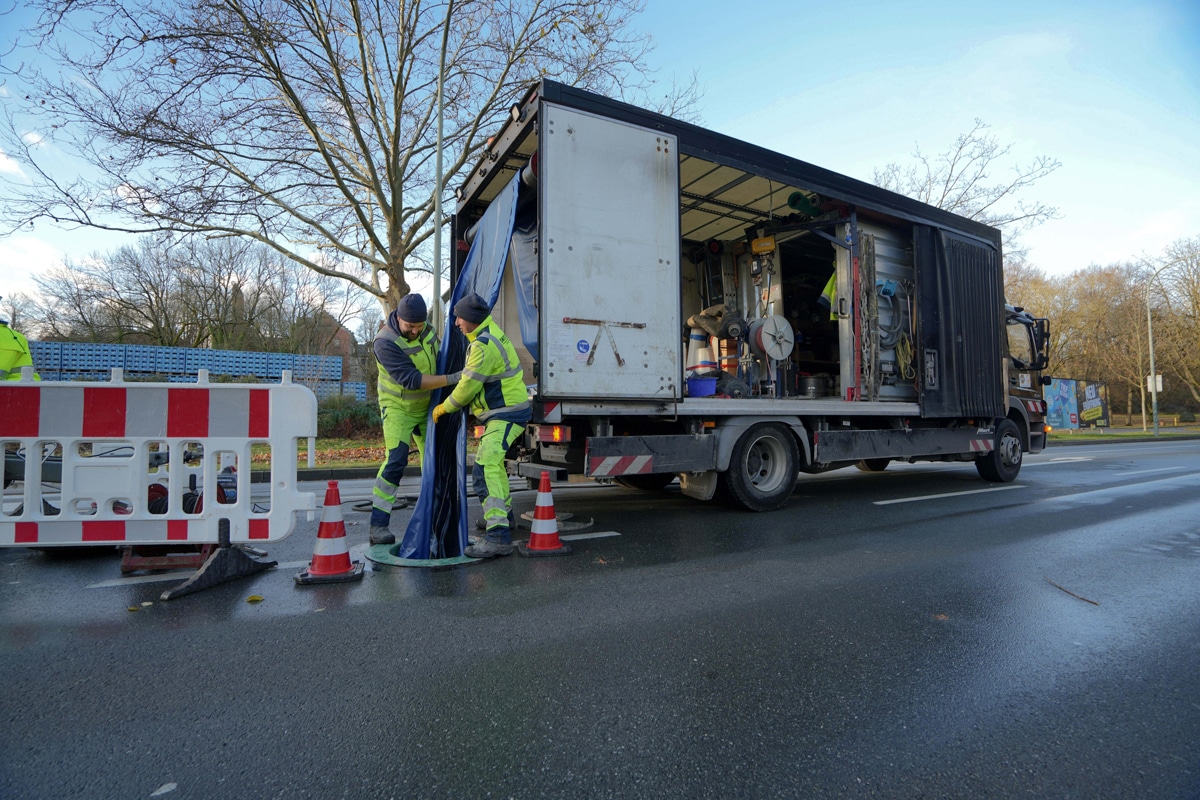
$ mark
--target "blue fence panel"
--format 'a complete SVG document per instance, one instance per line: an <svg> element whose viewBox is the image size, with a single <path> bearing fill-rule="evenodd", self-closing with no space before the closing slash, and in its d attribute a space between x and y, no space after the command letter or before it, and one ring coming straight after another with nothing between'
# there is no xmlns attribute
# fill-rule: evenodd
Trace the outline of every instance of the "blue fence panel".
<svg viewBox="0 0 1200 800"><path fill-rule="evenodd" d="M207 352L191 348L171 347L163 346L154 348L154 370L159 373L168 375L177 374L184 374L195 371L195 367L189 368L188 360L189 354Z"/></svg>
<svg viewBox="0 0 1200 800"><path fill-rule="evenodd" d="M56 372L61 371L62 343L54 342L45 342L29 341L31 355L39 372L48 371Z"/></svg>
<svg viewBox="0 0 1200 800"><path fill-rule="evenodd" d="M284 370L290 370L295 372L295 368L297 356L289 353L272 353L268 355L267 362L266 376L273 378L280 378Z"/></svg>

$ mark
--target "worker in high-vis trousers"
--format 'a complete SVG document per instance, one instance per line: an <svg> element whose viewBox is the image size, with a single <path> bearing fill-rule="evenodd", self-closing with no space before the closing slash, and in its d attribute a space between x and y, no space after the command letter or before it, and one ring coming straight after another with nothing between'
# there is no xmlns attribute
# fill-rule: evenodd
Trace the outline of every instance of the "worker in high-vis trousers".
<svg viewBox="0 0 1200 800"><path fill-rule="evenodd" d="M504 463L505 454L522 433L532 416L521 366L514 346L491 316L489 307L481 297L471 293L454 304L455 325L468 339L468 347L461 376L452 394L432 410L435 424L443 415L467 408L485 428L478 447L473 473L475 491L483 505L486 528L486 537L463 550L466 556L477 558L509 555L513 550L511 522L511 500L508 477Z"/></svg>
<svg viewBox="0 0 1200 800"><path fill-rule="evenodd" d="M23 367L33 367L34 365L26 337L9 327L9 322L7 318L0 317L0 380L17 381L22 377L21 372ZM38 373L34 371L33 380L40 380Z"/></svg>
<svg viewBox="0 0 1200 800"><path fill-rule="evenodd" d="M378 368L377 388L387 457L378 472L374 487L369 539L371 545L395 544L395 538L388 528L400 481L407 464L411 442L415 442L419 457L423 459L424 431L432 390L454 383L458 375L437 375L438 338L432 328L427 325L427 307L422 295L411 293L402 298L374 339L373 350Z"/></svg>

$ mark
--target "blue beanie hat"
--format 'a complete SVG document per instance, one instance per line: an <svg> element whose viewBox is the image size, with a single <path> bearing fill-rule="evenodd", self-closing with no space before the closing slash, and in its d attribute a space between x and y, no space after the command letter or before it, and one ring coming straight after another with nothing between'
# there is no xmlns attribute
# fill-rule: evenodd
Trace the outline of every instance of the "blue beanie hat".
<svg viewBox="0 0 1200 800"><path fill-rule="evenodd" d="M396 309L398 317L405 322L414 323L422 323L427 321L427 309L425 301L420 294L410 293L403 297L399 302Z"/></svg>
<svg viewBox="0 0 1200 800"><path fill-rule="evenodd" d="M464 296L454 305L453 310L455 316L468 322L476 324L481 323L489 316L490 310L486 303L479 295L473 293Z"/></svg>

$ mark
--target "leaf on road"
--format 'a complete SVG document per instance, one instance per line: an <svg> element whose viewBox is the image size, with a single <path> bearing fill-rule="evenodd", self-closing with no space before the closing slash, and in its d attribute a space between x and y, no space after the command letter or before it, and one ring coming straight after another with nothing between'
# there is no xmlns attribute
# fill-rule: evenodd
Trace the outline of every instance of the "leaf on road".
<svg viewBox="0 0 1200 800"><path fill-rule="evenodd" d="M251 603L256 603L261 602L265 599L259 595L252 595L247 598L246 602Z"/></svg>

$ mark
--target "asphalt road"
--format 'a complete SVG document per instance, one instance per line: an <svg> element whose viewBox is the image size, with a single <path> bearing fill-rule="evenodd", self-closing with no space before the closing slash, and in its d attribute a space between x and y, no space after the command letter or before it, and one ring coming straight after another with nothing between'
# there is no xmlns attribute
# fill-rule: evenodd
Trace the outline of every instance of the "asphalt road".
<svg viewBox="0 0 1200 800"><path fill-rule="evenodd" d="M676 487L656 493L577 485L555 486L556 511L594 522L567 558L508 558L447 570L380 568L357 584L296 588L291 577L311 558L316 520L269 548L280 568L166 603L157 596L182 576L122 579L112 550L70 554L0 549L0 798L541 797L1200 797L1200 441L1054 448L1028 460L1014 485L983 484L970 465L895 465L879 475L847 470L805 478L784 511L753 515L683 498ZM349 542L356 557L365 545L367 517L352 510L367 482L342 483ZM531 510L535 494L518 493L517 512Z"/></svg>

